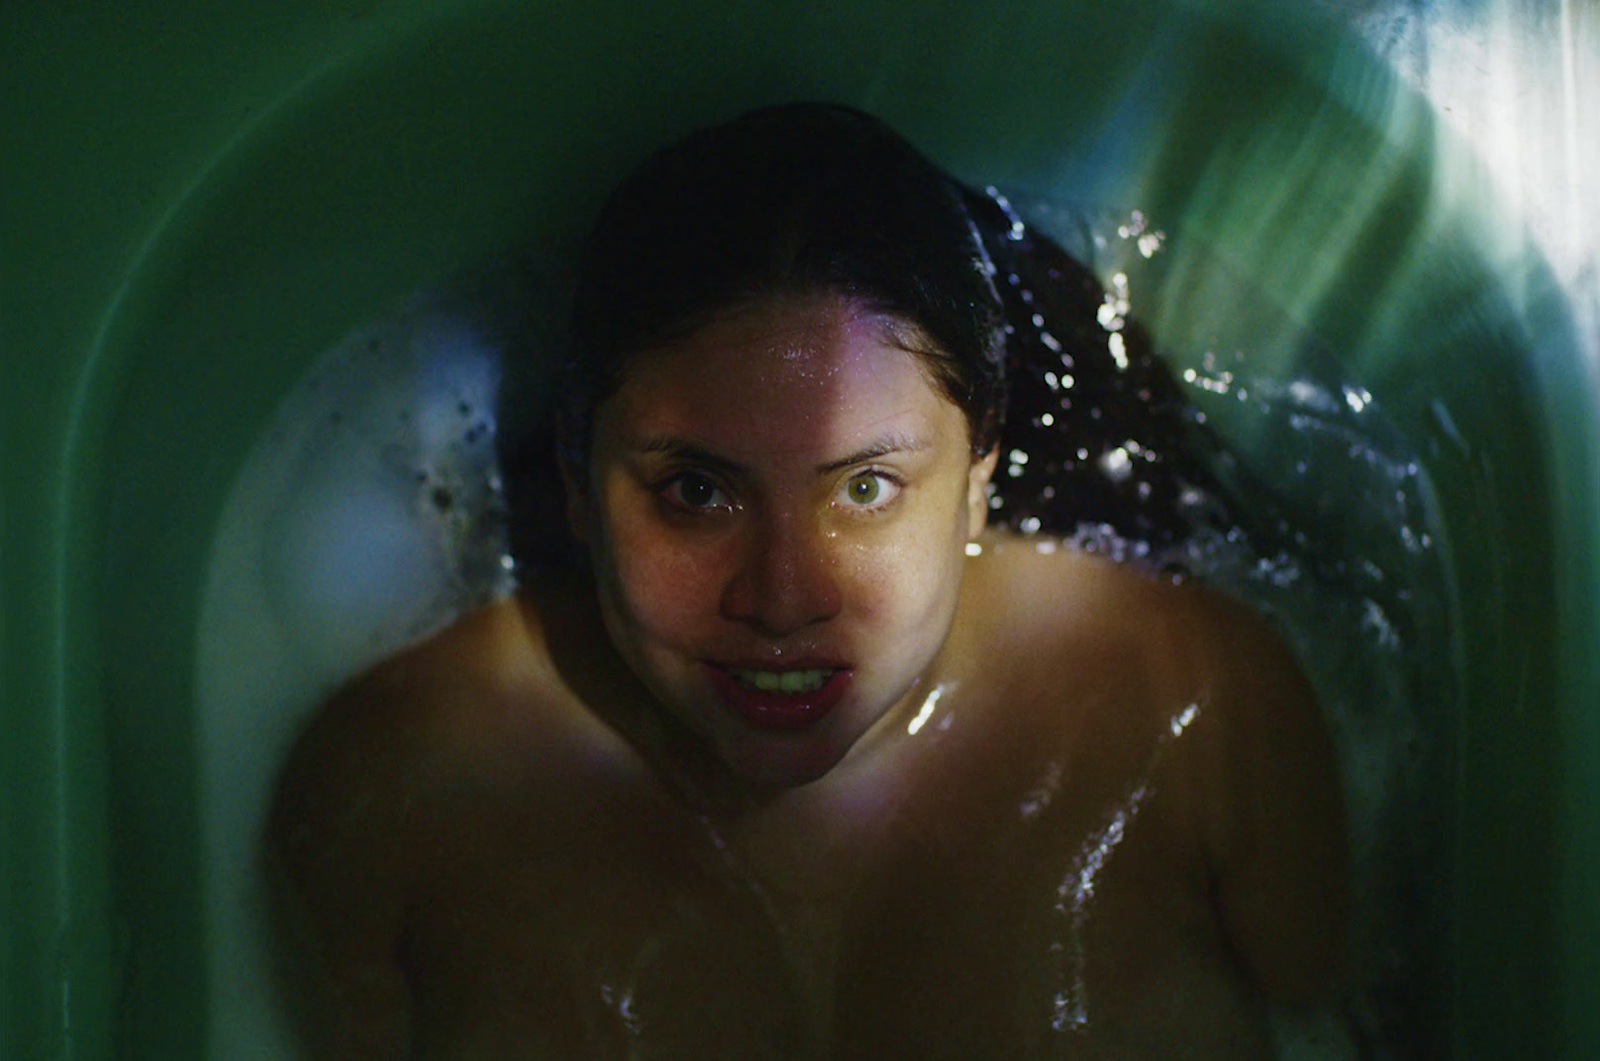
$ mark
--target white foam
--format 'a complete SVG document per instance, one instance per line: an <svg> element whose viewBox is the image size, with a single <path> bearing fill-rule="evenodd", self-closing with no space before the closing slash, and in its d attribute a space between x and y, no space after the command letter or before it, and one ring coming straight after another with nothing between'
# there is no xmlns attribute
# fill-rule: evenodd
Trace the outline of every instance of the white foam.
<svg viewBox="0 0 1600 1061"><path fill-rule="evenodd" d="M224 1061L293 1057L283 1021L265 1001L272 997L256 861L257 843L278 767L300 724L339 682L510 588L504 526L492 445L500 352L475 322L482 316L439 295L343 342L291 393L247 460L228 499L216 537L201 612L198 653L211 1022L210 1057Z"/></svg>

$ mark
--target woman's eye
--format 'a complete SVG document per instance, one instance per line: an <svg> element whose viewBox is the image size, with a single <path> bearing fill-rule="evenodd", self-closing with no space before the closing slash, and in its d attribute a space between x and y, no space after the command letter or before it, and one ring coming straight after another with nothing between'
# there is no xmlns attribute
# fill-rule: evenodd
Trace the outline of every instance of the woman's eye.
<svg viewBox="0 0 1600 1061"><path fill-rule="evenodd" d="M899 484L881 472L869 472L859 473L850 477L842 487L844 500L852 507L868 508L882 505L894 497L900 488Z"/></svg>
<svg viewBox="0 0 1600 1061"><path fill-rule="evenodd" d="M662 491L667 500L682 508L699 510L732 508L731 502L712 479L700 473L688 472L676 476L665 485Z"/></svg>

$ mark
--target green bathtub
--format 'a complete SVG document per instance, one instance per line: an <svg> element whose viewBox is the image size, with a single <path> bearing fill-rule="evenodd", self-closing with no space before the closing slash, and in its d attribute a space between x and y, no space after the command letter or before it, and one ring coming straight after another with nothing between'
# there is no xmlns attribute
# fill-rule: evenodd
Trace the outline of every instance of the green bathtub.
<svg viewBox="0 0 1600 1061"><path fill-rule="evenodd" d="M235 764L207 762L196 646L219 521L245 458L306 369L350 331L455 270L531 240L557 246L579 233L609 185L645 148L704 121L765 101L826 96L876 110L961 176L1045 195L1132 206L1171 219L1237 267L1360 379L1427 465L1453 634L1435 647L1459 691L1443 724L1443 854L1426 871L1442 927L1433 1057L1582 1061L1600 1053L1600 450L1593 362L1561 286L1500 220L1461 149L1362 47L1312 18L1313 4L810 2L291 0L254 5L198 0L158 7L69 1L0 13L0 299L0 580L0 1057L9 1059L275 1057L228 981L207 808Z"/></svg>

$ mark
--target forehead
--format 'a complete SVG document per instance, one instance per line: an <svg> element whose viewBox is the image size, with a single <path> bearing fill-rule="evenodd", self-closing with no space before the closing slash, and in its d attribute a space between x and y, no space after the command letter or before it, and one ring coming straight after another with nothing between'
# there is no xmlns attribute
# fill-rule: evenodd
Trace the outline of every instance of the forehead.
<svg viewBox="0 0 1600 1061"><path fill-rule="evenodd" d="M910 350L932 346L914 325L837 296L782 296L732 311L682 338L634 356L626 366L620 386L602 406L599 427L610 425L642 441L661 435L688 436L730 451L815 452L893 430L936 435L952 429L965 441L965 417L934 382L923 356Z"/></svg>

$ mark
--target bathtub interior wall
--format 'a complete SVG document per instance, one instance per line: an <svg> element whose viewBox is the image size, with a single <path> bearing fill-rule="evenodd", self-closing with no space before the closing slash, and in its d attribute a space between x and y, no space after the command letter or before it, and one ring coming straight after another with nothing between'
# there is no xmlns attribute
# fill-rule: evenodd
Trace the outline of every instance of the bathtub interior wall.
<svg viewBox="0 0 1600 1061"><path fill-rule="evenodd" d="M37 403L5 400L5 846L6 936L0 1042L9 1057L202 1057L211 1049L215 873L204 856L210 777L233 764L204 761L197 630L218 521L248 450L316 356L429 283L526 240L562 246L639 151L706 119L771 99L822 95L874 108L961 175L1175 218L1254 277L1362 375L1429 464L1454 582L1462 718L1455 721L1455 858L1449 866L1452 1057L1587 1057L1600 1043L1594 1012L1597 871L1591 793L1600 764L1569 741L1594 729L1597 541L1593 383L1558 288L1525 248L1483 235L1478 202L1439 194L1443 167L1470 174L1421 102L1347 40L1265 4L1247 21L1213 18L1184 3L951 5L910 21L899 4L650 5L597 8L574 1L535 5L284 5L243 17L197 2L195 20L87 22L89 36L67 32L83 12L61 4L16 41L79 40L81 53L6 65L16 76L85 75L6 129L33 150L16 166L36 210L7 234L7 329ZM75 129L117 126L127 83L157 88L115 143L91 144Z"/></svg>

